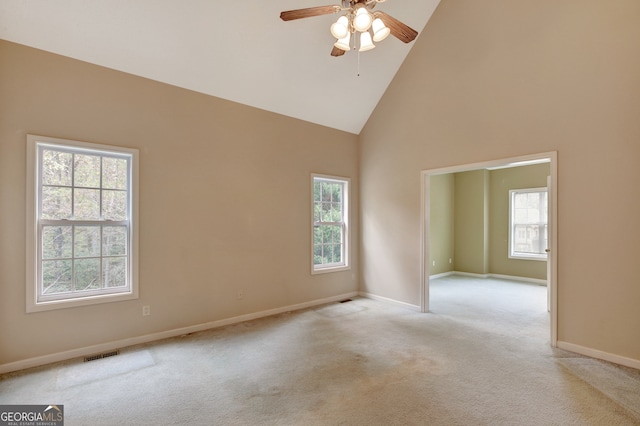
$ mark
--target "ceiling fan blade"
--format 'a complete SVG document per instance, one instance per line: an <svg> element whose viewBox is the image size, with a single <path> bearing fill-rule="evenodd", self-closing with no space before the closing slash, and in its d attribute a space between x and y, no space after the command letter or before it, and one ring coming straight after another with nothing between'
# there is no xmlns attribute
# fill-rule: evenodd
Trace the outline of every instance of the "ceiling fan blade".
<svg viewBox="0 0 640 426"><path fill-rule="evenodd" d="M390 30L391 34L403 42L408 43L414 40L417 36L418 32L395 18L381 11L374 12L374 16L379 17L383 22Z"/></svg>
<svg viewBox="0 0 640 426"><path fill-rule="evenodd" d="M334 46L331 52L331 56L337 57L341 56L345 54L345 51Z"/></svg>
<svg viewBox="0 0 640 426"><path fill-rule="evenodd" d="M282 20L287 21L304 18L323 15L335 13L339 12L341 9L341 7L337 5L329 5L327 6L322 6L300 9L285 11L281 12L280 17Z"/></svg>

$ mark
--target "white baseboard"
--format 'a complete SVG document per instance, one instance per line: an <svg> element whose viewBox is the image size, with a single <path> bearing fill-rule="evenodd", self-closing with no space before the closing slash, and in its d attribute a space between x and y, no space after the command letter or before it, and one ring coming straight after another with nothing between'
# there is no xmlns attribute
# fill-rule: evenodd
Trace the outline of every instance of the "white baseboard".
<svg viewBox="0 0 640 426"><path fill-rule="evenodd" d="M430 275L429 278L431 280L448 276L453 275L457 272L454 271L448 271L450 272L446 272L438 274Z"/></svg>
<svg viewBox="0 0 640 426"><path fill-rule="evenodd" d="M429 276L430 280L447 276L454 275L467 276L475 278L490 278L503 279L531 283L543 286L546 286L547 280L524 277L489 273L491 274L481 274L465 272L457 271L451 271L443 273Z"/></svg>
<svg viewBox="0 0 640 426"><path fill-rule="evenodd" d="M633 368L640 370L640 360L630 358L613 354L598 350L562 341L558 341L556 346L560 349L598 359Z"/></svg>
<svg viewBox="0 0 640 426"><path fill-rule="evenodd" d="M0 365L0 374L16 371L93 354L174 337L220 327L274 315L303 309L315 306L339 301L357 296L359 292L348 293L293 305L238 316L171 330L89 346L8 363Z"/></svg>
<svg viewBox="0 0 640 426"><path fill-rule="evenodd" d="M392 304L408 309L420 312L421 311L421 307L417 305L410 304L405 302L397 301L397 300L381 296L380 296L365 292L359 292L359 296L383 302Z"/></svg>
<svg viewBox="0 0 640 426"><path fill-rule="evenodd" d="M481 274L473 273L458 271L453 271L452 275L456 275L467 276L477 278L488 278L491 276L488 274Z"/></svg>
<svg viewBox="0 0 640 426"><path fill-rule="evenodd" d="M536 284L538 285L545 286L547 285L547 280L524 277L504 275L500 274L489 274L489 277L493 278L510 280L514 281L518 281Z"/></svg>

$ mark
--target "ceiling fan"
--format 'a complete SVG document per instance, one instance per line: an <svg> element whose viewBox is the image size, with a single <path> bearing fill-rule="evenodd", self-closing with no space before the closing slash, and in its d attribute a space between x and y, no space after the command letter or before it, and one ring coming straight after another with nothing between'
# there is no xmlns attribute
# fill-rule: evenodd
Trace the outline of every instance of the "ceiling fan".
<svg viewBox="0 0 640 426"><path fill-rule="evenodd" d="M330 14L345 12L330 28L332 34L337 40L334 44L331 56L342 56L347 51L355 47L356 42L359 42L358 51L365 51L375 48L373 41L378 42L383 40L390 34L405 43L413 41L417 37L418 32L405 24L382 11L373 11L376 5L387 0L342 0L340 5L333 5L321 6L285 11L281 12L280 18L285 21ZM355 36L360 33L359 41Z"/></svg>

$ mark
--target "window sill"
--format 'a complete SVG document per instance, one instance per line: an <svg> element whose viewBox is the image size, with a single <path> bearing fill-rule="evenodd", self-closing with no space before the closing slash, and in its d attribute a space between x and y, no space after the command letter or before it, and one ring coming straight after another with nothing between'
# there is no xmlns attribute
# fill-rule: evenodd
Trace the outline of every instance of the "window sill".
<svg viewBox="0 0 640 426"><path fill-rule="evenodd" d="M546 255L544 256L535 256L515 255L511 255L507 257L510 259L519 260L526 260L541 261L545 261L545 263L548 259Z"/></svg>
<svg viewBox="0 0 640 426"><path fill-rule="evenodd" d="M106 295L102 295L62 300L33 303L27 303L26 309L27 313L32 313L83 306L115 302L135 299L139 298L136 292L131 292L129 293L122 293Z"/></svg>
<svg viewBox="0 0 640 426"><path fill-rule="evenodd" d="M320 268L313 268L311 272L312 275L329 273L333 272L337 272L349 270L352 268L348 265L343 265L341 266L330 267Z"/></svg>

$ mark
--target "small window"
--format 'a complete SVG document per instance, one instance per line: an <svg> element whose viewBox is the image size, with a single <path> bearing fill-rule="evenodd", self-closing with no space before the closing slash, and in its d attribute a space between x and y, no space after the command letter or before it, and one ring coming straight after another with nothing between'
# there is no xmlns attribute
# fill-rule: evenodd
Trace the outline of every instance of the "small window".
<svg viewBox="0 0 640 426"><path fill-rule="evenodd" d="M349 179L317 175L313 175L312 180L313 187L312 212L313 229L312 234L312 273L330 272L349 268L349 250L348 205Z"/></svg>
<svg viewBox="0 0 640 426"><path fill-rule="evenodd" d="M137 150L121 148L28 135L28 210L29 220L27 228L27 312L137 298L137 260L136 198Z"/></svg>
<svg viewBox="0 0 640 426"><path fill-rule="evenodd" d="M510 218L509 241L509 257L520 259L547 260L546 252L548 241L548 227L547 188L533 188L531 189L510 190Z"/></svg>

